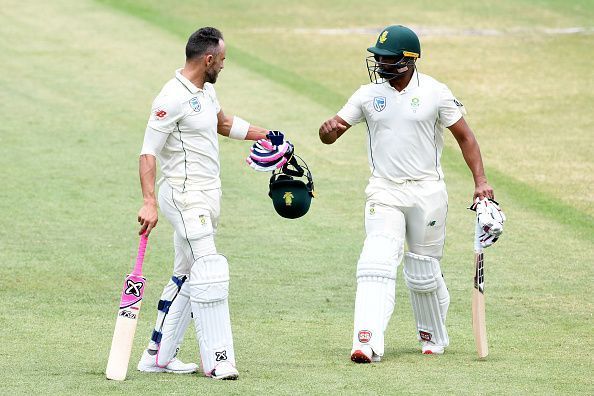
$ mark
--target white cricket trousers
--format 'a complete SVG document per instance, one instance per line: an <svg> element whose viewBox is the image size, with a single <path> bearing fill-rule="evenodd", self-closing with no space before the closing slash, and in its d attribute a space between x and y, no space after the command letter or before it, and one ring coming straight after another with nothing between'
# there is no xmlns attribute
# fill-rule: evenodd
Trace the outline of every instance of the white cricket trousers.
<svg viewBox="0 0 594 396"><path fill-rule="evenodd" d="M220 214L221 189L179 192L170 186L167 181L163 181L159 189L158 199L161 211L172 225L174 229L174 249L175 253L174 264L174 276L189 275L191 267L195 260L202 256L217 253L214 241L214 237Z"/></svg>
<svg viewBox="0 0 594 396"><path fill-rule="evenodd" d="M404 241L406 241L410 252L425 256L430 256L439 260L442 256L445 237L445 226L447 211L447 195L444 181L408 181L401 183L395 183L384 179L372 177L366 189L365 221L366 239L357 266L357 291L355 301L353 344L353 352L366 344L372 348L374 357L384 355L384 335L394 309L395 301L396 274L404 253Z"/></svg>
<svg viewBox="0 0 594 396"><path fill-rule="evenodd" d="M396 183L385 179L372 177L366 189L365 223L366 235L376 234L393 235L397 240L406 241L410 252L421 255L434 257L438 260L442 258L446 231L446 221L448 205L448 197L444 181L408 181L401 183Z"/></svg>

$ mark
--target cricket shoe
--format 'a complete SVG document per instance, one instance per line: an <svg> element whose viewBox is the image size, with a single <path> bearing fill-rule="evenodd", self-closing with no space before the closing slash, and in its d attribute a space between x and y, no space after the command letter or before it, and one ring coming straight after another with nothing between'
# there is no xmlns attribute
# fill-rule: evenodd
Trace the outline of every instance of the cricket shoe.
<svg viewBox="0 0 594 396"><path fill-rule="evenodd" d="M422 343L422 353L425 354L432 354L441 355L445 352L445 347L440 345L433 344L432 342L426 342L426 341Z"/></svg>
<svg viewBox="0 0 594 396"><path fill-rule="evenodd" d="M211 372L209 376L213 379L220 380L237 380L239 375L237 369L229 362L223 361L215 366L215 367Z"/></svg>
<svg viewBox="0 0 594 396"><path fill-rule="evenodd" d="M351 360L356 363L365 363L378 362L382 359L379 355L375 354L370 346L365 345L358 348L354 348L351 353Z"/></svg>
<svg viewBox="0 0 594 396"><path fill-rule="evenodd" d="M156 361L156 351L151 351L155 353L155 354L150 354L147 348L143 353L137 367L138 371L145 372L161 372L183 374L189 374L194 373L198 370L198 366L194 363L184 363L175 357L164 367L158 367Z"/></svg>

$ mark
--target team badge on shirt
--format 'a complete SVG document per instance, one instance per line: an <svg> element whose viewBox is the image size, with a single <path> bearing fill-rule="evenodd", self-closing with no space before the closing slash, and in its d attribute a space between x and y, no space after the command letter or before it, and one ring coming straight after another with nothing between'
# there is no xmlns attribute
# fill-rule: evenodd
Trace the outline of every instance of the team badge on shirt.
<svg viewBox="0 0 594 396"><path fill-rule="evenodd" d="M382 96L383 97L374 97L373 105L375 110L378 112L381 112L386 106L386 98Z"/></svg>
<svg viewBox="0 0 594 396"><path fill-rule="evenodd" d="M192 109L196 112L200 112L201 108L201 106L200 102L197 97L194 97L190 99L189 103Z"/></svg>

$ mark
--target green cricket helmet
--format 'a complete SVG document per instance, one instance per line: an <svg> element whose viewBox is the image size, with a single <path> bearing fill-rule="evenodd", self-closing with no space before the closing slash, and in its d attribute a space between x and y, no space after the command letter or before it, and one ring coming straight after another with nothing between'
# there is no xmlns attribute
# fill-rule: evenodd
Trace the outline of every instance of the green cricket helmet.
<svg viewBox="0 0 594 396"><path fill-rule="evenodd" d="M285 218L293 219L301 217L307 213L310 207L311 200L314 196L314 187L313 178L307 164L299 157L293 154L292 158L281 168L273 172L269 184L269 195L273 202L274 208L279 215ZM305 178L305 183L301 178ZM296 160L300 160L301 164Z"/></svg>
<svg viewBox="0 0 594 396"><path fill-rule="evenodd" d="M411 29L400 25L393 25L385 28L379 35L375 45L366 49L373 54L366 58L368 71L371 82L378 84L388 81L401 76L409 70L409 67L414 67L415 62L421 55L421 50L419 38ZM389 57L390 61L384 61L385 57Z"/></svg>

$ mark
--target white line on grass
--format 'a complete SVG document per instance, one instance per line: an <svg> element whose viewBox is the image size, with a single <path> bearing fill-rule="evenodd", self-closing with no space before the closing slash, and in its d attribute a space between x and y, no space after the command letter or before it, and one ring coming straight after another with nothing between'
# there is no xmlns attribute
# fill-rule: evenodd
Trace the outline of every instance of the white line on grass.
<svg viewBox="0 0 594 396"><path fill-rule="evenodd" d="M557 28L535 27L519 27L507 29L459 29L440 27L409 26L421 36L491 36L505 36L529 34L563 35L582 34L590 35L594 33L594 27L577 27ZM338 36L357 34L364 35L374 35L380 32L383 28L295 28L291 30L298 34L310 34ZM252 28L247 30L254 33L286 32L288 29L274 28Z"/></svg>

